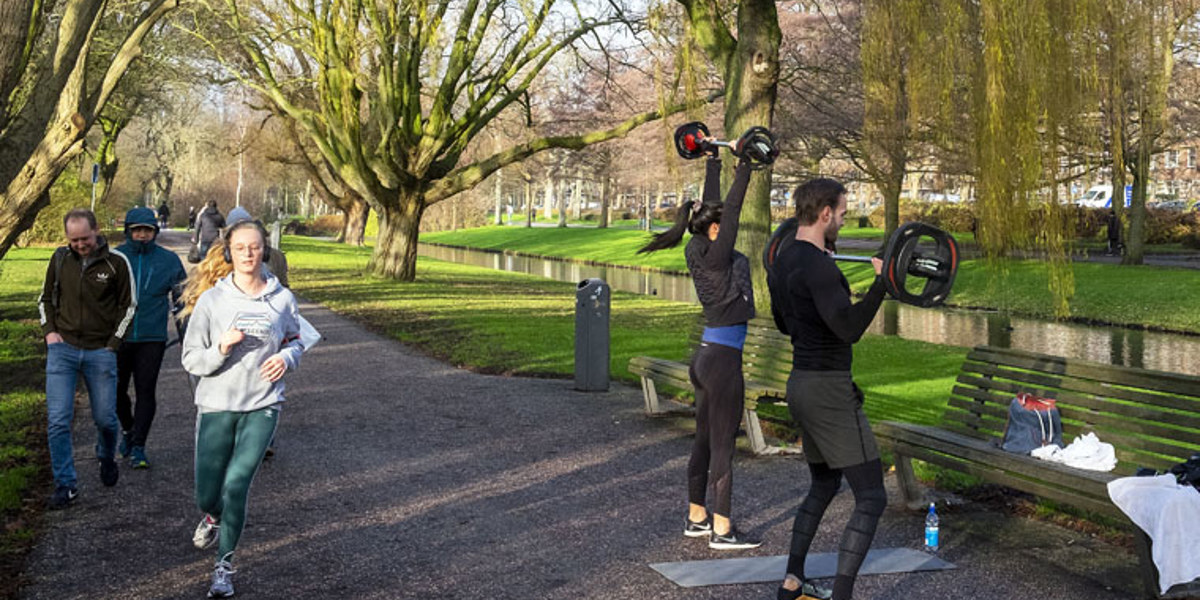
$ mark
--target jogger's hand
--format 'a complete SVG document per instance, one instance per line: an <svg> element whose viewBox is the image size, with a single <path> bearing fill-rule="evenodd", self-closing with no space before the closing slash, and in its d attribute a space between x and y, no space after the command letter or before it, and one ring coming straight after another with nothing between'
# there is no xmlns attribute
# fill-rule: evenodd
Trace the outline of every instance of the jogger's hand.
<svg viewBox="0 0 1200 600"><path fill-rule="evenodd" d="M260 376L267 381L274 382L281 378L285 373L287 369L287 365L283 358L278 355L274 355L264 362L260 369Z"/></svg>
<svg viewBox="0 0 1200 600"><path fill-rule="evenodd" d="M228 355L233 347L245 339L245 335L242 331L235 328L231 328L222 334L219 343L219 349L222 355Z"/></svg>

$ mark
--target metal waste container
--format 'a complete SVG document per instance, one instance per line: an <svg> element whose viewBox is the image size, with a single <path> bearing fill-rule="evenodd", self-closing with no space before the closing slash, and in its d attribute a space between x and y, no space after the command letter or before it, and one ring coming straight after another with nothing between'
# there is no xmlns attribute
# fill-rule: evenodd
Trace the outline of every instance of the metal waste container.
<svg viewBox="0 0 1200 600"><path fill-rule="evenodd" d="M607 391L609 387L610 368L610 334L609 330L611 289L602 279L590 278L579 283L577 287L576 303L575 350L575 389L581 391Z"/></svg>

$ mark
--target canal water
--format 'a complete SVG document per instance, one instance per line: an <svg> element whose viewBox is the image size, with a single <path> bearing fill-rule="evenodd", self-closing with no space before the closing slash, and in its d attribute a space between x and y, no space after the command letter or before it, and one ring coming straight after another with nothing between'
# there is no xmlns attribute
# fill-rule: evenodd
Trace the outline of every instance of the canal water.
<svg viewBox="0 0 1200 600"><path fill-rule="evenodd" d="M1200 337L1120 327L1098 326L1013 316L995 312L947 308L927 309L914 307L888 300L868 330L873 333L954 346L971 347L982 344L1020 349L1099 362L1173 372L1200 375ZM631 268L594 265L485 251L420 244L420 255L442 260L501 270L531 274L559 281L578 282L591 277L602 278L615 290L658 296L668 300L696 303L694 288L689 276L639 270Z"/></svg>

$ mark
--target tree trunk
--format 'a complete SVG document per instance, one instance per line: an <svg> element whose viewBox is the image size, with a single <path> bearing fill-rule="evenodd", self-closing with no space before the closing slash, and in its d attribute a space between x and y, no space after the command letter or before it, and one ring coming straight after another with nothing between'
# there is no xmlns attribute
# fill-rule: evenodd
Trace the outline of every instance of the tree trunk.
<svg viewBox="0 0 1200 600"><path fill-rule="evenodd" d="M584 199L583 192L583 180L577 178L575 181L575 186L572 197L573 199L573 217L576 219L581 219Z"/></svg>
<svg viewBox="0 0 1200 600"><path fill-rule="evenodd" d="M600 214L598 222L598 228L607 228L609 224L609 207L610 203L609 196L610 190L608 177L602 177L600 189Z"/></svg>
<svg viewBox="0 0 1200 600"><path fill-rule="evenodd" d="M553 205L552 207L554 193L553 186L553 180L547 176L544 186L544 205L543 210L545 219L550 220L553 216Z"/></svg>
<svg viewBox="0 0 1200 600"><path fill-rule="evenodd" d="M898 168L894 168L875 184L883 197L885 222L885 240L899 227L899 205L905 170L904 165Z"/></svg>
<svg viewBox="0 0 1200 600"><path fill-rule="evenodd" d="M525 228L531 228L535 217L533 191L531 183L527 182L525 184L525 199L526 217Z"/></svg>
<svg viewBox="0 0 1200 600"><path fill-rule="evenodd" d="M497 171L495 177L496 177L495 194L495 212L494 225L503 225L503 212L504 208L503 201L503 178L502 171Z"/></svg>
<svg viewBox="0 0 1200 600"><path fill-rule="evenodd" d="M740 0L737 19L737 46L725 78L726 101L725 130L729 136L737 135L753 126L771 127L777 95L781 35L775 3L771 0ZM736 248L749 258L757 308L765 313L769 306L765 271L760 257L771 232L770 195L772 169L768 168L752 176L744 202ZM735 161L726 161L728 168L725 174L731 174ZM724 178L723 189L728 189L732 176Z"/></svg>
<svg viewBox="0 0 1200 600"><path fill-rule="evenodd" d="M557 226L561 228L567 227L567 213L569 209L568 202L569 198L567 181L564 179L558 181L558 191L557 195L558 199L558 219Z"/></svg>
<svg viewBox="0 0 1200 600"><path fill-rule="evenodd" d="M1125 241L1126 253L1123 259L1123 264L1134 265L1142 265L1144 260L1144 252L1146 205L1151 156L1149 149L1144 147L1139 147L1135 155L1135 165L1133 171L1132 192L1131 205L1129 211L1128 237ZM1117 193L1114 189L1113 204L1119 203ZM1120 200L1123 204L1124 194L1122 189Z"/></svg>
<svg viewBox="0 0 1200 600"><path fill-rule="evenodd" d="M419 229L425 207L423 198L416 194L407 195L401 190L398 205L382 204L383 210L379 215L379 235L370 261L367 267L373 274L402 281L413 281L415 277L415 268L417 257Z"/></svg>
<svg viewBox="0 0 1200 600"><path fill-rule="evenodd" d="M338 241L355 246L362 246L364 242L365 232L370 210L369 205L354 191L347 189L344 200L342 210L344 217L343 227L338 237Z"/></svg>

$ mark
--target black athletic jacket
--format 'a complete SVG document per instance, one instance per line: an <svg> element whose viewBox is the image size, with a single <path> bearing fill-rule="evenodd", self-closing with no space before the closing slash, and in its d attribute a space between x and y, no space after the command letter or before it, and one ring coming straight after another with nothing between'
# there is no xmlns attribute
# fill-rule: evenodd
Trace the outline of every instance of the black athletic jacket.
<svg viewBox="0 0 1200 600"><path fill-rule="evenodd" d="M728 192L722 209L721 228L715 241L710 241L705 233L693 234L685 249L685 256L708 327L719 327L745 323L755 316L754 299L748 258L734 249L739 226L740 215L751 172L749 164L742 160L736 168L734 181ZM708 159L706 166L704 203L716 203L719 197L720 159Z"/></svg>
<svg viewBox="0 0 1200 600"><path fill-rule="evenodd" d="M43 334L58 332L67 343L79 348L91 350L106 347L115 351L123 339L136 310L136 290L130 263L122 253L109 247L103 237L99 237L95 249L85 262L78 254L66 247L58 249L53 256L48 267L42 293L38 300Z"/></svg>
<svg viewBox="0 0 1200 600"><path fill-rule="evenodd" d="M852 345L859 340L870 324L884 299L885 290L882 277L877 277L861 301L852 304L849 283L830 255L807 241L797 241L784 247L775 259L775 285L771 287L773 317L780 330L790 335L793 346L793 369L812 371L850 371L852 359Z"/></svg>

